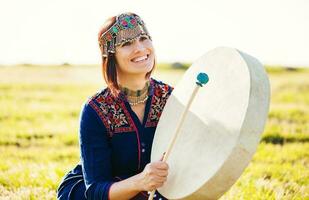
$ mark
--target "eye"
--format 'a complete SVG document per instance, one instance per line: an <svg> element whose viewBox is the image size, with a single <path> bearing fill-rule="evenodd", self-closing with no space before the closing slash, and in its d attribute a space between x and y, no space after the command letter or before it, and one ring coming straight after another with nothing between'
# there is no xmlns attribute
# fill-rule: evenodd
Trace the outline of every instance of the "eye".
<svg viewBox="0 0 309 200"><path fill-rule="evenodd" d="M126 41L128 42L124 42L120 45L122 46L120 47L129 46L133 43L130 41Z"/></svg>
<svg viewBox="0 0 309 200"><path fill-rule="evenodd" d="M150 38L146 35L142 35L141 37L140 35L140 41L144 41L149 39Z"/></svg>

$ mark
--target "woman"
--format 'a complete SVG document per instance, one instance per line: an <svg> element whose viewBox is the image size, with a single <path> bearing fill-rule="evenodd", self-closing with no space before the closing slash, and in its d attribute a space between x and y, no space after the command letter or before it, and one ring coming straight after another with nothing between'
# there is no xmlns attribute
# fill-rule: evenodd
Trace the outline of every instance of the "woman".
<svg viewBox="0 0 309 200"><path fill-rule="evenodd" d="M102 69L103 75L108 87L88 99L83 108L80 118L80 131L79 135L81 154L81 162L65 176L58 189L58 199L108 199L112 200L131 199L148 199L148 192L161 187L166 180L168 173L168 164L162 161L150 162L150 153L155 130L163 108L173 88L168 85L150 78L155 65L155 55L150 35L140 17L132 13L124 13L107 20L100 31L98 37L103 60ZM166 199L157 192L154 199Z"/></svg>

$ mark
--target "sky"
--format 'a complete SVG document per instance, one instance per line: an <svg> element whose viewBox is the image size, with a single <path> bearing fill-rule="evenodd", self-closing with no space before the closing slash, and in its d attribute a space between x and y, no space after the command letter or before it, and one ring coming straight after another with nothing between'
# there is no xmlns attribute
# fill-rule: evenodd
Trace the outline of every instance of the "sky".
<svg viewBox="0 0 309 200"><path fill-rule="evenodd" d="M174 0L158 0L154 1L140 0L40 0L0 0L0 64L17 64L22 63L45 64L60 64L64 63L79 64L96 64L101 62L100 53L97 42L97 34L100 27L108 17L124 12L134 12L141 16L145 22L152 37L158 62L192 62L208 51L219 46L226 46L236 48L259 59L263 64L291 66L309 66L309 0L192 0L188 1Z"/></svg>

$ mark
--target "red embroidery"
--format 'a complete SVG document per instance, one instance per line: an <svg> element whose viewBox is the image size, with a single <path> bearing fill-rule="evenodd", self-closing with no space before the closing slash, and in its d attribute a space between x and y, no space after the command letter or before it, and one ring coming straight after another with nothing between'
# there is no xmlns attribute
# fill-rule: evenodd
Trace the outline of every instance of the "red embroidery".
<svg viewBox="0 0 309 200"><path fill-rule="evenodd" d="M131 116L124 103L124 99L113 97L109 89L105 89L105 90L95 95L89 100L89 104L97 113L107 129L110 137L115 133L128 132L137 132L138 131ZM151 101L151 106L147 118L146 122L145 127L155 127L157 124L167 100L173 88L161 82L158 82L152 79L151 81L151 85L153 93Z"/></svg>
<svg viewBox="0 0 309 200"><path fill-rule="evenodd" d="M94 109L97 113L101 119L107 129L109 133L109 136L111 136L115 133L126 132L131 132L135 131L134 126L133 126L131 117L124 104L118 99L113 97L108 89L105 89L104 91L96 95L89 101L89 105L94 108Z"/></svg>
<svg viewBox="0 0 309 200"><path fill-rule="evenodd" d="M145 126L148 127L153 127L157 126L157 124L162 113L164 107L168 98L170 95L173 88L169 86L166 84L159 82L157 82L154 86L153 91L154 89L153 94L150 111L149 111L147 119Z"/></svg>

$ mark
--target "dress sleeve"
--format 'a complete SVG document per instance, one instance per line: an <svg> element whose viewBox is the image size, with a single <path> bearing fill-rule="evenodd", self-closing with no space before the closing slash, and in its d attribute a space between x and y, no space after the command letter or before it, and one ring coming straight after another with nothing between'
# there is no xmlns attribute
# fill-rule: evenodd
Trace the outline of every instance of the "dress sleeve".
<svg viewBox="0 0 309 200"><path fill-rule="evenodd" d="M87 102L83 108L80 117L79 142L80 144L82 169L86 187L85 195L87 199L92 200L109 200L109 189L113 183L112 179L111 158L111 150L108 137L107 135L107 131L104 125L100 120L95 110Z"/></svg>

